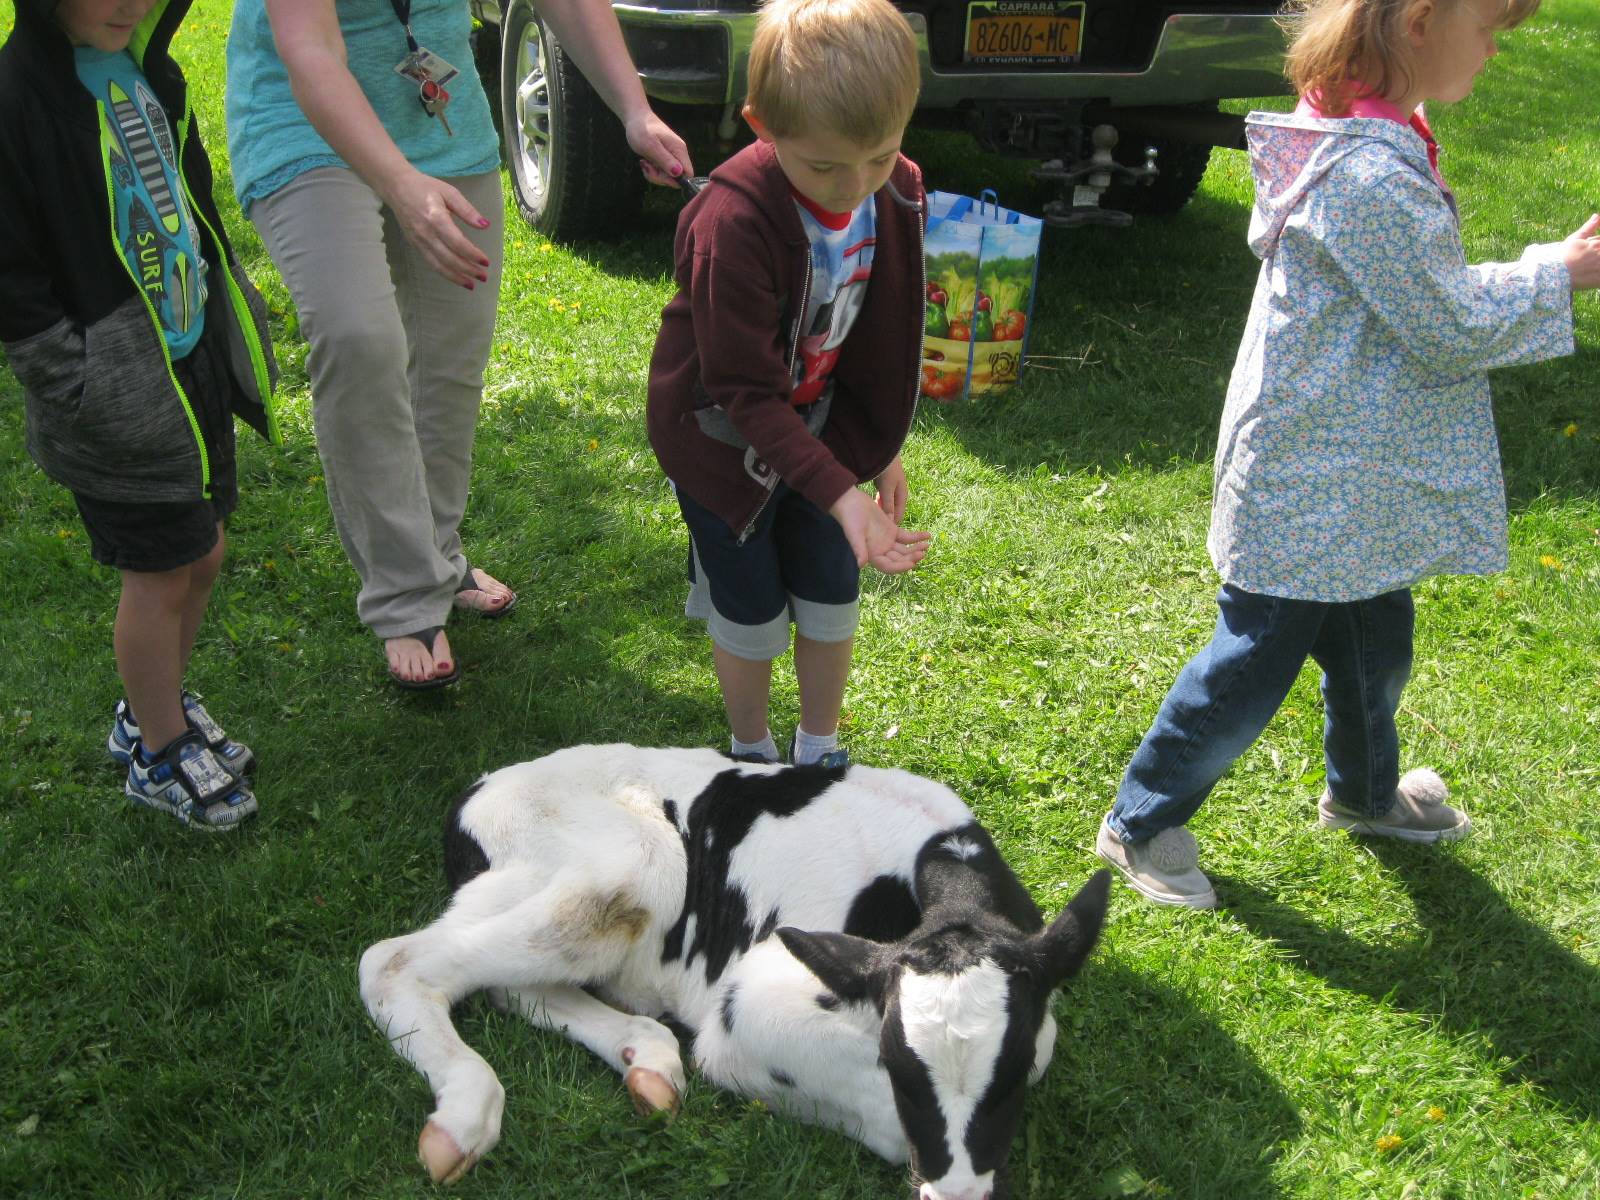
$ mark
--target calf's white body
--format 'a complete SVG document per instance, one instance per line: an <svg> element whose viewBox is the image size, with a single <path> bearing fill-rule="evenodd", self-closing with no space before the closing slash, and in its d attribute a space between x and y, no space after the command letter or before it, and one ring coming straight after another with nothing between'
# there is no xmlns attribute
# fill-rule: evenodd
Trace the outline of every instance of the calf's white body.
<svg viewBox="0 0 1600 1200"><path fill-rule="evenodd" d="M363 1001L396 1050L426 1076L437 1098L418 1148L435 1179L457 1178L498 1140L504 1093L490 1066L461 1040L448 1019L451 1003L483 989L536 1024L561 1030L623 1074L640 1109L673 1107L687 1082L678 1042L659 1016L694 1029L693 1057L705 1078L797 1117L841 1130L892 1162L912 1161L925 1200L983 1200L1014 1131L1022 1083L1048 1066L1056 1036L1047 996L1091 949L1105 911L1106 878L1100 875L1048 929L966 806L944 786L905 772L856 766L833 771L733 763L714 751L579 746L486 775L457 802L446 828L446 868L456 891L448 910L428 928L369 947L359 965Z"/></svg>

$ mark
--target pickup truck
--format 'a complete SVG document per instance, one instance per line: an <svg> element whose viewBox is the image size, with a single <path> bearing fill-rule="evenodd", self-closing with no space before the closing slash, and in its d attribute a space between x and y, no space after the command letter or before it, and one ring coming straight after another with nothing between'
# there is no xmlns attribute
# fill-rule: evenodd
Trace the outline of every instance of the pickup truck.
<svg viewBox="0 0 1600 1200"><path fill-rule="evenodd" d="M1213 146L1242 146L1242 120L1218 111L1219 100L1282 93L1284 36L1275 18L1281 0L903 0L900 5L917 37L923 78L915 124L967 130L988 150L1041 161L1037 175L1060 183L1064 198L1046 205L1046 218L1056 224L1125 223L1132 213L1174 213L1195 193ZM476 61L498 111L515 199L524 217L548 236L561 239L620 232L641 203L643 183L620 127L542 22L530 0L471 0L478 21ZM758 8L757 0L617 0L613 6L647 94L661 115L681 131L705 127L720 150L739 141L748 52ZM693 138L699 168L709 169L704 140Z"/></svg>

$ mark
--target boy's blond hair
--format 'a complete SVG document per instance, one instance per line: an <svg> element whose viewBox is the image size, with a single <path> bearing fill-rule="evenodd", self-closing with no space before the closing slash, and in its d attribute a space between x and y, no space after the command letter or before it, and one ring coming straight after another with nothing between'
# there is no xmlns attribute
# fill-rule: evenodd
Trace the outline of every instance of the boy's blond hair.
<svg viewBox="0 0 1600 1200"><path fill-rule="evenodd" d="M921 84L915 36L904 16L886 0L770 0L761 10L749 55L747 104L766 128L779 137L804 136L819 129L835 133L865 146L877 145L904 129L911 117Z"/></svg>
<svg viewBox="0 0 1600 1200"><path fill-rule="evenodd" d="M1332 116L1346 116L1353 101L1363 95L1386 96L1410 87L1413 53L1406 32L1412 10L1420 0L1291 0L1280 19L1291 38L1284 71L1300 96L1312 96L1320 111ZM1502 0L1497 29L1512 29L1536 11L1541 0ZM1469 0L1433 0L1436 12L1442 14Z"/></svg>

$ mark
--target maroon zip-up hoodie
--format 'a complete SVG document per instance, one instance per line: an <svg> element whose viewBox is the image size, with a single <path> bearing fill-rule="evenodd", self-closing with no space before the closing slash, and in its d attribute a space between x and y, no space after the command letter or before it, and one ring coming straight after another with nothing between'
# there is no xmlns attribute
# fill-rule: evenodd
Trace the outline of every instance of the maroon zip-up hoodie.
<svg viewBox="0 0 1600 1200"><path fill-rule="evenodd" d="M819 433L807 428L807 417L790 403L798 327L810 282L810 248L789 184L769 144L757 141L724 163L680 217L675 244L676 295L666 306L651 362L647 410L649 439L667 476L693 499L722 518L742 540L781 480L826 512L849 488L879 476L899 452L914 415L919 383L924 306L923 234L926 216L920 171L902 155L885 187L876 194L876 243L867 294L832 372L832 398Z"/></svg>

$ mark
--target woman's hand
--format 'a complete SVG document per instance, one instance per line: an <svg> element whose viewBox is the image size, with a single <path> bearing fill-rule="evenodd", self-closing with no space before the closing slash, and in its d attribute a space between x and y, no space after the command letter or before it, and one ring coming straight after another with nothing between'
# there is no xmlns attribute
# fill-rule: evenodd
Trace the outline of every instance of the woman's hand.
<svg viewBox="0 0 1600 1200"><path fill-rule="evenodd" d="M629 145L640 157L640 165L645 178L653 184L675 186L680 179L694 174L688 150L684 141L647 106L625 123L625 131Z"/></svg>
<svg viewBox="0 0 1600 1200"><path fill-rule="evenodd" d="M462 231L461 224L467 224L478 229L488 228L490 222L451 184L413 169L384 191L383 199L395 214L406 237L433 268L450 281L470 290L479 282L488 282L489 258Z"/></svg>

